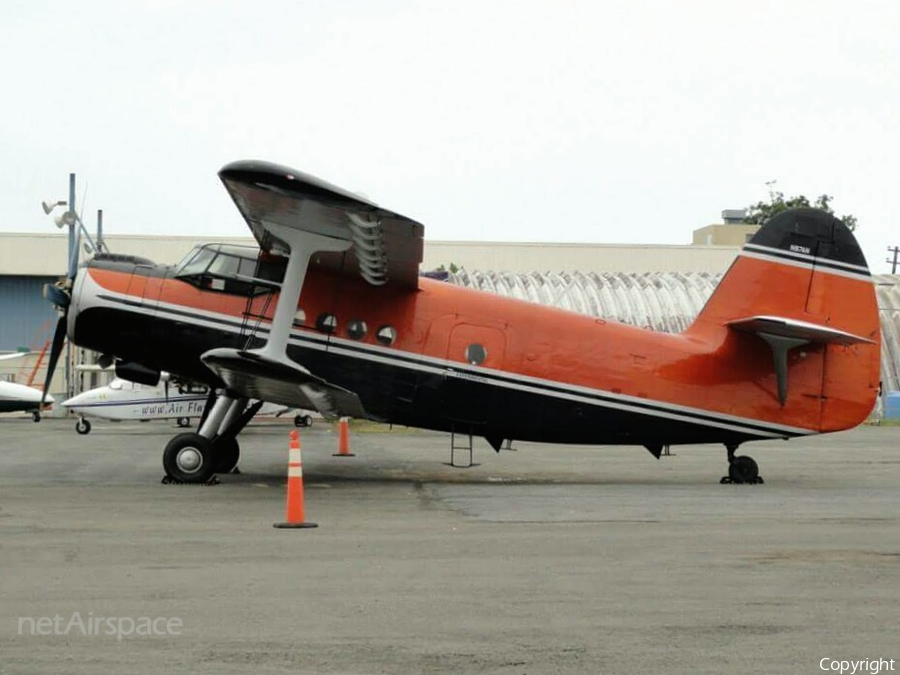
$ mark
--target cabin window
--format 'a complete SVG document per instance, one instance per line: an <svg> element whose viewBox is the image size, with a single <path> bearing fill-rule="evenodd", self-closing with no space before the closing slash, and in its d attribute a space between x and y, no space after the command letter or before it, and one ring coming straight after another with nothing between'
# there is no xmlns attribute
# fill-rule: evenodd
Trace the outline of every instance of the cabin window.
<svg viewBox="0 0 900 675"><path fill-rule="evenodd" d="M208 394L208 388L206 385L190 382L180 382L177 387L178 393L183 395L187 394L198 395Z"/></svg>
<svg viewBox="0 0 900 675"><path fill-rule="evenodd" d="M365 337L367 330L366 322L356 319L350 321L347 326L347 333L349 337L355 340L360 340Z"/></svg>
<svg viewBox="0 0 900 675"><path fill-rule="evenodd" d="M393 345L397 337L397 331L391 326L385 325L380 327L376 333L376 340L383 345L388 346Z"/></svg>
<svg viewBox="0 0 900 675"><path fill-rule="evenodd" d="M324 313L319 315L316 321L316 328L323 333L333 334L336 330L338 325L337 318L332 314Z"/></svg>
<svg viewBox="0 0 900 675"><path fill-rule="evenodd" d="M300 326L304 325L306 320L306 316L305 312L302 308L298 308L294 315L293 322L294 325L300 325Z"/></svg>
<svg viewBox="0 0 900 675"><path fill-rule="evenodd" d="M473 343L466 348L465 357L467 362L472 365L480 365L486 358L487 352L484 346L477 343Z"/></svg>

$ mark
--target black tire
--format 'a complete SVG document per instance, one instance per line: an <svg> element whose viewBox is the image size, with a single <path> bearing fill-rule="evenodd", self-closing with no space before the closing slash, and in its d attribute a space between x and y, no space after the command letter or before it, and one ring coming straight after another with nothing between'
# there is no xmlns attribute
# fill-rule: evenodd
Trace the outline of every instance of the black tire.
<svg viewBox="0 0 900 675"><path fill-rule="evenodd" d="M32 415L33 422L38 423L41 421L41 415L40 411L34 411L33 410Z"/></svg>
<svg viewBox="0 0 900 675"><path fill-rule="evenodd" d="M757 481L759 474L758 466L753 458L746 456L736 456L729 467L729 476L734 483L753 483Z"/></svg>
<svg viewBox="0 0 900 675"><path fill-rule="evenodd" d="M294 427L308 427L312 426L312 419L309 415L303 414L299 414L294 417Z"/></svg>
<svg viewBox="0 0 900 675"><path fill-rule="evenodd" d="M81 435L85 435L91 432L91 424L89 420L83 419L79 419L76 423L75 428L77 433Z"/></svg>
<svg viewBox="0 0 900 675"><path fill-rule="evenodd" d="M240 458L240 451L239 444L236 438L231 438L227 440L219 439L213 444L215 469L215 473L226 474L234 470L238 463Z"/></svg>
<svg viewBox="0 0 900 675"><path fill-rule="evenodd" d="M183 483L203 483L208 482L215 472L215 461L213 447L209 440L195 433L183 433L172 438L166 446L163 455L163 466L167 475Z"/></svg>
<svg viewBox="0 0 900 675"><path fill-rule="evenodd" d="M190 427L190 419L187 417L178 417L176 420L177 427L184 428Z"/></svg>

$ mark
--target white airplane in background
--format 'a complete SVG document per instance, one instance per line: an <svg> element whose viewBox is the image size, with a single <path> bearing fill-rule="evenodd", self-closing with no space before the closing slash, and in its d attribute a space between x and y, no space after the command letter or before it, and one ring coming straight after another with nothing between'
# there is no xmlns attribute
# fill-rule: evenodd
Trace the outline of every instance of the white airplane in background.
<svg viewBox="0 0 900 675"><path fill-rule="evenodd" d="M0 380L0 413L13 412L31 412L33 420L38 423L41 419L41 391L28 386ZM1 361L25 357L29 353L22 352L0 356ZM46 403L54 403L53 398L47 395Z"/></svg>
<svg viewBox="0 0 900 675"><path fill-rule="evenodd" d="M179 427L189 427L191 418L202 418L209 395L207 387L193 384L173 384L164 373L158 384L153 386L116 378L110 384L86 391L62 402L62 406L79 416L75 430L82 435L91 432L91 422L85 417L93 417L117 421L128 420L144 421L166 419L175 419ZM290 409L283 406L264 404L257 414L274 414L279 416ZM293 418L295 426L303 427L312 425L312 419L308 414L300 413Z"/></svg>

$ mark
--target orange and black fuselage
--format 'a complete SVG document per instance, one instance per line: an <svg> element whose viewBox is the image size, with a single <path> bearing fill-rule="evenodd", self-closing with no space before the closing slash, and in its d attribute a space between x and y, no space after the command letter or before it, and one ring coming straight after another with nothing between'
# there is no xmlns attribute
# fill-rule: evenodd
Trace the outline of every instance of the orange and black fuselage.
<svg viewBox="0 0 900 675"><path fill-rule="evenodd" d="M371 419L424 428L471 433L489 438L568 443L658 445L710 442L737 444L750 439L786 437L845 429L861 423L871 410L878 390L880 333L874 291L858 247L831 233L797 231L757 238L743 250L694 324L682 334L665 334L420 278L418 290L371 286L360 278L311 268L305 280L287 355L317 376L357 394ZM101 257L79 272L69 334L77 344L105 354L215 386L223 385L199 358L209 349L255 347L264 344L277 298L264 293L251 298L198 287L176 277L174 268ZM871 344L809 344L789 352L789 393L784 403L779 400L771 350L758 336L734 330L727 322L753 315L773 315L825 325L868 338Z"/></svg>

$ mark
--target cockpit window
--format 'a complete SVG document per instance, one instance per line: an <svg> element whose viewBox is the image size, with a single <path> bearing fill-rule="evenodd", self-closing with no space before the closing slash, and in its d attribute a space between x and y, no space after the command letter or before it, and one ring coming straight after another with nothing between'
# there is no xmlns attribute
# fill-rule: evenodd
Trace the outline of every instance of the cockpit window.
<svg viewBox="0 0 900 675"><path fill-rule="evenodd" d="M177 267L175 277L204 290L213 290L231 294L249 296L268 292L279 287L284 275L286 264L285 258L264 253L253 247L248 247L219 244L208 244L195 248Z"/></svg>
<svg viewBox="0 0 900 675"><path fill-rule="evenodd" d="M185 258L179 266L178 273L178 277L194 274L200 274L204 273L215 256L215 251L207 247L196 247Z"/></svg>

